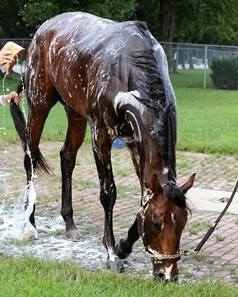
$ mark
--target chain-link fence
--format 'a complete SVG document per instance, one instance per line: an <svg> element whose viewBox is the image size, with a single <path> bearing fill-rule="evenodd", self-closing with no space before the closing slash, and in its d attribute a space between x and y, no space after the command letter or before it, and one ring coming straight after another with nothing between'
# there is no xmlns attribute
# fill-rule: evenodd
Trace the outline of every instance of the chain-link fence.
<svg viewBox="0 0 238 297"><path fill-rule="evenodd" d="M234 56L238 57L238 46L232 46L210 45L200 44L178 43L169 43L161 42L161 44L164 48L168 58L170 62L170 66L173 71L180 69L204 69L204 80L203 85L205 89L206 87L207 73L207 69L211 66L212 60L216 57L230 56Z"/></svg>
<svg viewBox="0 0 238 297"><path fill-rule="evenodd" d="M206 89L207 74L207 70L211 65L212 61L214 57L230 56L234 56L238 57L238 46L232 46L210 45L201 44L179 43L171 43L161 42L161 44L164 48L170 64L172 71L179 69L204 69L204 80L203 85ZM31 39L14 39L13 41L18 44L27 49L30 43ZM17 72L24 72L24 63L26 52L26 50L21 57L20 61L17 66L14 66L19 68ZM11 41L7 39L0 39L0 48L2 48L6 42Z"/></svg>

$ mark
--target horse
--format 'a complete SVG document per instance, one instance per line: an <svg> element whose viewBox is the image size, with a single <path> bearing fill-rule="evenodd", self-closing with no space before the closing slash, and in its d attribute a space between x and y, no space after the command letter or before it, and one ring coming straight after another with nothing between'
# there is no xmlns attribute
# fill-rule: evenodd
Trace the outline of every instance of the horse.
<svg viewBox="0 0 238 297"><path fill-rule="evenodd" d="M167 60L162 47L152 35L144 22L136 21L117 22L81 12L71 12L55 16L41 25L35 34L28 49L25 77L25 88L28 105L28 119L26 124L19 107L12 103L11 108L14 122L22 143L25 154L24 163L27 177L28 193L26 204L31 225L36 227L34 214L35 210L35 199L32 203L29 211L30 192L34 181L34 174L37 167L49 173L50 169L41 153L39 146L42 131L49 112L58 101L65 107L68 124L66 138L60 153L62 181L62 197L61 214L64 219L67 239L80 240L80 233L73 220L72 193L72 175L75 165L76 155L83 142L87 125L91 127L93 151L100 184L100 201L104 210L104 228L103 243L107 252L107 268L124 271L123 261L132 251L134 244L141 236L145 252L151 259L155 278L167 281L177 279L178 275L177 263L181 255L179 249L181 235L187 221L188 207L185 194L193 186L195 173L181 186L177 186L176 167L177 116L175 94L169 77ZM140 208L133 223L128 231L127 237L123 238L116 244L113 231L113 209L117 194L111 163L111 153L112 143L117 138L122 139L130 152L133 164L140 183L141 193Z"/></svg>

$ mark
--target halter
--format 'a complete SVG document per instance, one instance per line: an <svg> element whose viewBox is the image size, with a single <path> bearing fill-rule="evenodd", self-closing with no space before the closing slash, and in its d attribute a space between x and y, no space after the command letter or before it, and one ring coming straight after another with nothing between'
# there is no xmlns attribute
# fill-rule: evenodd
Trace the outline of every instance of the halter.
<svg viewBox="0 0 238 297"><path fill-rule="evenodd" d="M153 249L152 249L149 245L144 248L144 253L148 256L156 262L154 263L161 263L167 261L176 261L180 260L181 256L181 254L178 250L175 254L172 255L168 254L162 254L157 251ZM144 243L144 235L145 235L144 231L144 227L145 213L149 204L150 200L152 199L153 195L149 195L147 199L144 200L140 209L138 210L137 217L141 217L142 222L141 227L140 229L138 225L138 230L141 237ZM161 185L163 186L167 185L165 184Z"/></svg>
<svg viewBox="0 0 238 297"><path fill-rule="evenodd" d="M181 255L186 255L184 256L190 255L194 253L198 253L209 238L224 215L232 202L237 190L238 186L238 179L230 197L227 202L227 204L219 216L210 228L202 239L198 244L194 250L190 251L186 251L182 253L178 251L176 254L172 255L165 254L161 254L148 246L144 248L144 251L146 255L147 255L157 263L161 263L164 261L174 261L172 260L178 261L181 257ZM148 206L149 201L151 200L152 196L149 196L149 199L146 199L139 210L137 214L138 218L140 216L142 220L142 228L140 229L138 228L139 233L143 240L144 234L144 225L145 213Z"/></svg>
<svg viewBox="0 0 238 297"><path fill-rule="evenodd" d="M164 261L176 261L180 260L181 256L181 253L179 251L175 254L173 255L165 254L161 254L158 252L152 249L149 246L145 248L144 249L145 254L155 261L155 263L162 263Z"/></svg>

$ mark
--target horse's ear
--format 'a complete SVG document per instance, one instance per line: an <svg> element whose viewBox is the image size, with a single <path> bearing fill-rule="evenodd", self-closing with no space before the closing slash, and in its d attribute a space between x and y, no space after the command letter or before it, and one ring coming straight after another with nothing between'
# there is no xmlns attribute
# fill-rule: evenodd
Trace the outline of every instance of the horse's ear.
<svg viewBox="0 0 238 297"><path fill-rule="evenodd" d="M159 195L159 194L163 193L163 189L160 184L158 178L157 174L153 174L151 183L152 185L152 190L155 195Z"/></svg>
<svg viewBox="0 0 238 297"><path fill-rule="evenodd" d="M188 181L184 183L181 187L181 189L184 194L187 193L188 190L193 186L195 178L196 173L194 173L188 180Z"/></svg>

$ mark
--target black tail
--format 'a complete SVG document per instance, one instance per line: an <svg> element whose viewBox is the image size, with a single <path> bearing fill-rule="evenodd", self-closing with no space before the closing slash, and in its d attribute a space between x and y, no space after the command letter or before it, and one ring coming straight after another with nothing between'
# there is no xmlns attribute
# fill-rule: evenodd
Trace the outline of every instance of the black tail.
<svg viewBox="0 0 238 297"><path fill-rule="evenodd" d="M27 140L26 136L27 134L26 127L26 123L23 112L21 111L20 106L15 103L13 99L11 99L10 105L10 109L13 120L15 127L16 130L20 138L24 152L26 153L27 147ZM36 164L36 168L38 168L43 171L47 173L52 173L45 159L38 148L37 151L36 160L35 158ZM24 87L24 79L22 79L20 83L18 85L16 91L19 94L23 91Z"/></svg>

